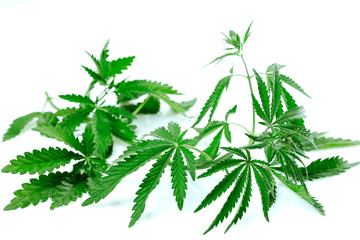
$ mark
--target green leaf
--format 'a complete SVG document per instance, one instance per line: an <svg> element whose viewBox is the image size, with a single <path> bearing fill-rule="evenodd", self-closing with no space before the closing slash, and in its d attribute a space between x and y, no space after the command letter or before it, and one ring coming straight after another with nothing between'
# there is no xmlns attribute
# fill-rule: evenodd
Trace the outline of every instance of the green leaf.
<svg viewBox="0 0 360 240"><path fill-rule="evenodd" d="M262 202L264 216L267 221L269 221L268 213L270 205L270 203L269 194L270 190L268 186L266 176L260 174L260 173L256 167L255 169L254 165L252 168L254 173L257 184L259 188Z"/></svg>
<svg viewBox="0 0 360 240"><path fill-rule="evenodd" d="M92 128L95 138L94 137L95 147L95 152L94 154L99 157L105 157L109 150L112 145L111 128L111 123L109 119L108 118L106 113L100 110L96 110L94 115L90 122L92 126Z"/></svg>
<svg viewBox="0 0 360 240"><path fill-rule="evenodd" d="M360 162L353 163L351 164L347 161L342 158L338 156L334 157L333 157L322 159L318 159L312 162L305 168L300 168L300 170L305 179L312 181L312 180L331 176L338 175L345 172L347 170L359 164L360 164Z"/></svg>
<svg viewBox="0 0 360 240"><path fill-rule="evenodd" d="M273 71L273 87L272 96L271 111L270 120L272 121L274 118L275 114L277 111L281 103L282 90L282 86L281 79L279 75L279 70L277 66L275 65L274 64Z"/></svg>
<svg viewBox="0 0 360 240"><path fill-rule="evenodd" d="M305 109L302 107L298 107L289 110L284 113L273 122L273 124L279 124L291 121L292 120L298 119L302 119L306 117L305 114Z"/></svg>
<svg viewBox="0 0 360 240"><path fill-rule="evenodd" d="M106 112L114 116L114 117L121 118L125 118L129 120L133 120L136 119L136 116L135 116L130 112L122 108L117 107L119 106L115 106L109 105L111 106L104 106L100 107L101 110Z"/></svg>
<svg viewBox="0 0 360 240"><path fill-rule="evenodd" d="M225 150L230 153L237 155L244 159L248 159L248 158L245 154L240 148L228 147L221 147L221 149Z"/></svg>
<svg viewBox="0 0 360 240"><path fill-rule="evenodd" d="M325 212L323 206L313 197L304 189L302 185L297 185L286 179L283 175L279 174L273 170L272 169L272 173L286 186L302 198L309 203L318 210L320 214L325 215Z"/></svg>
<svg viewBox="0 0 360 240"><path fill-rule="evenodd" d="M134 200L133 213L131 216L131 220L129 224L129 228L133 226L141 216L145 208L145 204L147 199L150 194L159 183L161 177L172 155L174 150L172 148L166 152L154 163L152 167L146 175L139 187L141 188L136 192L137 197Z"/></svg>
<svg viewBox="0 0 360 240"><path fill-rule="evenodd" d="M253 23L252 21L251 23L248 27L246 32L244 36L243 44L245 44L247 40L251 34L250 29Z"/></svg>
<svg viewBox="0 0 360 240"><path fill-rule="evenodd" d="M179 149L176 149L171 167L171 175L172 189L174 190L174 194L179 210L182 210L185 197L186 197L187 183L187 181L185 169L186 169L184 161L181 153Z"/></svg>
<svg viewBox="0 0 360 240"><path fill-rule="evenodd" d="M233 159L229 158L231 159L226 159L222 161L218 162L214 165L207 169L207 171L198 176L198 179L210 176L213 174L223 170L229 169L228 168L236 166L245 162L246 161L235 159Z"/></svg>
<svg viewBox="0 0 360 240"><path fill-rule="evenodd" d="M211 230L215 227L226 218L228 217L232 210L235 206L239 199L243 190L247 177L247 173L249 172L248 165L239 175L234 187L223 206L219 213L214 220L207 230L203 233L205 234Z"/></svg>
<svg viewBox="0 0 360 240"><path fill-rule="evenodd" d="M325 137L319 136L321 137L313 136L314 144L312 144L308 142L303 143L304 146L306 151L320 150L327 149L343 147L346 147L360 145L360 141L355 141L350 139L346 139L329 137ZM313 133L311 134L315 134L317 133Z"/></svg>
<svg viewBox="0 0 360 240"><path fill-rule="evenodd" d="M198 137L197 135L194 139L198 141L199 141L212 133L218 129L225 126L223 125L227 124L226 123L222 121L211 121L206 127L202 128L194 128L198 133Z"/></svg>
<svg viewBox="0 0 360 240"><path fill-rule="evenodd" d="M73 131L79 126L87 120L90 113L95 109L92 107L88 107L86 108L79 108L70 114L66 115L59 124L60 126L65 127L69 129L69 131Z"/></svg>
<svg viewBox="0 0 360 240"><path fill-rule="evenodd" d="M224 129L222 128L216 135L213 139L209 146L204 150L205 153L213 159L215 159L217 157L219 150L222 136L223 136ZM204 159L206 157L202 155L201 154L200 159Z"/></svg>
<svg viewBox="0 0 360 240"><path fill-rule="evenodd" d="M3 142L4 142L13 138L20 134L20 132L24 129L27 124L31 122L34 118L38 117L42 114L39 112L33 112L18 118L14 120L7 131L3 136Z"/></svg>
<svg viewBox="0 0 360 240"><path fill-rule="evenodd" d="M59 97L70 102L86 104L95 105L95 103L87 96L78 95L72 94L69 94L65 95L59 95Z"/></svg>
<svg viewBox="0 0 360 240"><path fill-rule="evenodd" d="M44 112L40 114L37 121L37 125L50 125L54 126L58 123L59 119L57 118L56 114L55 114L51 112Z"/></svg>
<svg viewBox="0 0 360 240"><path fill-rule="evenodd" d="M250 169L248 170L245 188L243 194L242 199L239 206L237 211L233 219L225 231L225 233L229 230L232 225L236 224L238 220L241 220L246 211L249 206L251 196L252 186L252 180L251 173Z"/></svg>
<svg viewBox="0 0 360 240"><path fill-rule="evenodd" d="M5 206L4 210L14 210L20 208L25 208L31 205L35 206L40 202L46 202L49 198L53 198L57 190L57 188L61 183L62 179L63 181L68 175L67 171L63 173L59 172L55 173L50 173L47 175L40 175L38 179L34 178L30 179L30 183L26 183L22 184L22 189L18 190L14 192L15 198L13 198L9 204Z"/></svg>
<svg viewBox="0 0 360 240"><path fill-rule="evenodd" d="M143 101L147 101L145 103L143 102L138 103L135 105L125 105L124 107L127 111L132 112L134 112L141 104L142 106L138 113L149 114L155 114L159 112L160 110L160 103L159 99L153 96L148 96L150 97Z"/></svg>
<svg viewBox="0 0 360 240"><path fill-rule="evenodd" d="M257 115L266 122L269 123L269 119L267 118L265 113L264 112L259 103L253 94L252 93L252 98L253 106Z"/></svg>
<svg viewBox="0 0 360 240"><path fill-rule="evenodd" d="M10 161L10 164L6 166L2 169L2 172L15 174L18 173L23 174L27 173L32 174L43 174L47 171L50 172L59 167L64 166L72 160L78 160L83 158L83 156L67 150L67 149L54 148L50 147L49 149L42 148L41 151L35 150L31 153L26 151L23 156L18 155L16 159Z"/></svg>
<svg viewBox="0 0 360 240"><path fill-rule="evenodd" d="M130 145L127 151L130 155L123 160L119 161L111 167L106 172L106 176L100 179L94 188L89 191L90 197L84 201L82 205L85 206L89 205L95 202L96 203L105 198L109 194L111 193L124 177L136 171L141 167L151 160L158 157L160 155L165 151L174 146L162 140L149 140L147 141L143 141L135 145Z"/></svg>
<svg viewBox="0 0 360 240"><path fill-rule="evenodd" d="M235 181L238 177L241 171L245 166L245 164L242 164L242 165L233 170L229 173L225 175L225 176L213 189L204 199L194 212L197 212L211 204L213 202L225 192L226 192Z"/></svg>
<svg viewBox="0 0 360 240"><path fill-rule="evenodd" d="M128 143L132 143L136 138L135 132L130 128L130 126L119 119L111 118L109 118L111 127L112 134L116 137L123 141Z"/></svg>
<svg viewBox="0 0 360 240"><path fill-rule="evenodd" d="M225 115L225 121L227 122L228 121L228 117L232 114L235 114L237 110L237 105L236 105L229 110L228 111Z"/></svg>
<svg viewBox="0 0 360 240"><path fill-rule="evenodd" d="M109 43L109 39L105 44L101 52L99 60L100 65L100 69L99 67L98 70L100 73L104 78L104 79L108 80L110 73L110 64L107 60L108 56L109 56L108 51L109 53L108 47Z"/></svg>
<svg viewBox="0 0 360 240"><path fill-rule="evenodd" d="M94 136L92 128L90 123L89 122L86 126L84 131L82 135L82 141L81 143L84 147L84 155L87 157L93 156L92 155L95 150L95 145L94 140L95 136Z"/></svg>
<svg viewBox="0 0 360 240"><path fill-rule="evenodd" d="M196 178L196 163L194 154L188 149L184 147L180 146L178 148L183 154L185 158L187 165L187 170L188 170L191 177L194 182Z"/></svg>
<svg viewBox="0 0 360 240"><path fill-rule="evenodd" d="M224 135L226 139L230 144L232 140L231 133L228 122L227 124L224 125Z"/></svg>
<svg viewBox="0 0 360 240"><path fill-rule="evenodd" d="M46 136L50 138L52 138L62 142L84 154L85 151L83 146L80 142L78 138L76 138L72 132L71 132L66 128L64 128L58 125L56 127L49 125L43 125L32 128L34 129L32 130L37 131Z"/></svg>
<svg viewBox="0 0 360 240"><path fill-rule="evenodd" d="M262 104L262 107L264 111L265 115L267 119L270 119L270 101L269 92L264 81L262 79L260 75L254 70L253 70L257 81L258 89L258 90Z"/></svg>
<svg viewBox="0 0 360 240"><path fill-rule="evenodd" d="M77 108L74 107L70 108L68 107L64 109L60 109L55 112L55 116L60 117L58 116L62 117L66 117L65 116L70 114L76 111Z"/></svg>
<svg viewBox="0 0 360 240"><path fill-rule="evenodd" d="M311 98L294 80L287 76L282 74L280 74L280 77L282 81L283 82L287 84L303 94L308 97Z"/></svg>
<svg viewBox="0 0 360 240"><path fill-rule="evenodd" d="M208 64L206 65L209 65L215 62L217 62L217 64L225 58L231 56L237 56L237 54L235 53L227 53L225 54L224 54L218 57L213 60Z"/></svg>
<svg viewBox="0 0 360 240"><path fill-rule="evenodd" d="M214 90L210 96L209 97L201 111L196 121L193 125L192 127L193 127L200 123L200 121L204 118L208 111L210 111L210 115L208 121L208 123L210 123L217 107L220 100L222 94L224 90L228 88L230 81L232 76L228 76L223 78L217 83L217 84Z"/></svg>
<svg viewBox="0 0 360 240"><path fill-rule="evenodd" d="M300 107L296 104L296 103L294 99L283 86L282 93L282 97L286 106L286 107L288 110ZM302 119L296 119L292 122L295 124L304 127L304 120Z"/></svg>
<svg viewBox="0 0 360 240"><path fill-rule="evenodd" d="M122 74L122 71L128 69L129 65L130 67L135 57L134 56L130 56L132 57L119 58L110 62L110 72L109 76L111 77L115 77L116 74Z"/></svg>
<svg viewBox="0 0 360 240"><path fill-rule="evenodd" d="M86 193L88 189L88 179L87 175L85 175L77 174L75 178L71 183L65 180L60 181L62 182L57 187L57 188L56 192L52 198L52 203L50 207L51 210L55 210L54 209L59 207L68 205L70 202L74 202L78 200L77 199L82 197L84 193Z"/></svg>
<svg viewBox="0 0 360 240"><path fill-rule="evenodd" d="M94 81L99 82L102 84L106 84L106 79L104 79L104 77L92 70L91 69L84 66L82 66L88 74L92 77Z"/></svg>

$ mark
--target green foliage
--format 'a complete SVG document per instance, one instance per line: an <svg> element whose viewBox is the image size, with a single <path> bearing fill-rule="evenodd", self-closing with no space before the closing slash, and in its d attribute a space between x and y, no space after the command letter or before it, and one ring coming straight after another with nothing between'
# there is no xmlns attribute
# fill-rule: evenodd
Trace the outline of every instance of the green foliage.
<svg viewBox="0 0 360 240"><path fill-rule="evenodd" d="M360 163L350 163L339 156L323 158L310 162L306 152L322 149L359 145L360 141L339 138L325 137L324 133L311 132L305 125L305 109L297 103L286 87L290 86L309 98L309 96L296 81L279 72L286 66L274 63L270 65L265 72L254 70L251 76L244 57L244 46L251 34L251 22L243 37L231 29L223 41L228 45L224 54L214 59L211 63L218 63L229 56L240 58L244 66L246 75L234 74L234 64L227 75L219 81L205 103L190 129L183 130L177 122L170 122L165 126L159 127L138 139L136 132L137 114L153 114L152 119L156 120L162 103L167 104L173 111L184 115L195 103L196 99L180 102L172 101L171 96L180 94L177 90L165 83L149 80L130 80L126 76L117 81L116 77L123 74L131 65L135 57L131 56L109 60L109 41L107 41L98 57L88 53L96 68L82 67L90 76L90 82L85 94L59 94L60 100L76 106L58 108L52 98L46 92L46 103L53 107L54 111L33 112L15 119L3 136L3 141L9 140L19 135L23 130L30 128L44 136L60 141L65 147L49 147L36 150L19 155L2 168L3 173L38 175L14 192L15 196L3 210L13 210L26 207L50 200L52 209L67 205L87 195L82 205L86 206L103 200L121 183L123 179L146 165L150 167L140 184L135 196L129 226L133 226L141 217L145 210L147 201L150 195L159 184L166 170L170 173L171 191L179 211L184 208L188 187L189 177L194 181L199 181L203 178L221 176L220 180L204 198L194 212L209 208L214 201L224 200L223 204L204 234L209 232L232 215L225 232L242 219L249 208L255 184L259 192L264 217L267 222L270 218L269 213L277 198L278 184L283 184L315 208L320 214L325 215L324 208L310 193L305 182L340 174ZM235 120L247 118L242 110L243 106L234 102L224 108L229 110L219 118L216 110L221 108L221 100L234 77L245 78L249 85L252 111L252 127L248 129ZM127 148L112 162L113 150L119 144ZM238 139L239 133L248 139L243 145ZM203 127L195 127L206 118L208 123ZM116 104L107 104L109 97L116 100ZM196 133L190 138L185 138L186 134L192 131ZM99 90L97 95L93 97L95 87ZM256 129L259 124L262 130ZM263 158L259 153L264 152Z"/></svg>
<svg viewBox="0 0 360 240"><path fill-rule="evenodd" d="M25 127L28 123L29 123L35 118L39 117L42 114L38 112L33 112L18 118L14 120L7 131L4 135L3 137L3 141L6 141L11 139L15 137L20 134L20 133Z"/></svg>

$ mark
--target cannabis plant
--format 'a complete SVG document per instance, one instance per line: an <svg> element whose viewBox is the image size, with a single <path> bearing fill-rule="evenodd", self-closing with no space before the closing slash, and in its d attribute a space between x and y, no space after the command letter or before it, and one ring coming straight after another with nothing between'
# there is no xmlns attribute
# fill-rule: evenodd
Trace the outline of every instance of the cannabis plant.
<svg viewBox="0 0 360 240"><path fill-rule="evenodd" d="M55 139L66 144L67 148L51 147L24 153L18 156L2 169L4 173L37 175L15 192L15 196L3 210L12 210L52 200L51 209L67 205L85 195L84 206L96 203L107 197L123 179L147 164L152 165L140 185L135 198L129 227L133 226L141 217L145 210L147 198L157 186L166 168L171 172L171 187L178 209L182 210L186 196L189 178L193 181L221 172L223 177L208 194L194 211L197 212L209 206L227 191L228 196L219 212L204 233L208 232L217 226L232 214L232 218L227 226L226 231L243 218L250 204L252 194L256 185L260 193L264 217L269 222L269 208L277 201L277 184L283 184L314 207L321 214L325 214L324 208L309 192L305 182L339 174L360 163L351 163L338 156L312 160L307 156L307 152L322 149L356 145L360 142L347 139L325 137L325 134L309 130L305 124L305 109L298 105L288 89L292 88L302 93L306 98L310 96L292 79L280 72L284 65L272 64L264 71L250 70L247 66L244 56L244 47L250 36L251 23L243 37L232 30L225 36L226 53L214 59L210 64L219 62L230 57L241 59L246 74L235 74L232 66L228 75L219 80L190 129L181 129L181 123L171 122L139 138L136 134L136 117L140 114L155 114L159 112L161 102L167 103L174 112L184 114L195 103L195 99L179 103L170 98L180 93L172 87L156 81L117 79L132 64L134 57L120 58L110 61L107 41L98 59L90 53L96 69L82 66L92 79L84 95L68 94L58 96L62 100L77 104L77 107L59 109L47 93L47 101L55 110L51 112L33 112L16 119L4 135L3 141L9 140L19 135L27 125L33 124L32 129L46 137ZM222 118L215 120L215 113L220 106L220 101L234 77L244 78L249 85L252 107L252 125L249 129L240 123L233 123L228 120L237 110L237 103L230 108ZM120 139L127 148L115 161L109 161L113 148L119 146L113 142L115 138ZM233 142L232 125L240 126L246 139L245 143ZM108 104L108 96L116 96L117 104ZM211 139L208 146L200 147L206 137ZM100 94L93 96L93 88L101 89ZM196 132L195 136L187 133L190 131ZM71 166L62 170L61 166ZM197 127L203 122L203 127ZM263 154L259 158L258 152Z"/></svg>

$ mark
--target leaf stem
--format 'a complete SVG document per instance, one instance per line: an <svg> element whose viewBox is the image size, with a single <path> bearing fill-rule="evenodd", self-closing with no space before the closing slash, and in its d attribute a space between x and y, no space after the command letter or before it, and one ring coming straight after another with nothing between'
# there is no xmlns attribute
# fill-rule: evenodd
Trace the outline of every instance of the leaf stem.
<svg viewBox="0 0 360 240"><path fill-rule="evenodd" d="M56 110L58 111L59 110L61 109L59 108L53 103L52 98L53 97L50 97L48 93L45 91L46 99L47 97L46 102L47 102Z"/></svg>
<svg viewBox="0 0 360 240"><path fill-rule="evenodd" d="M144 106L151 97L150 93L145 100L134 110L132 114L135 116Z"/></svg>
<svg viewBox="0 0 360 240"><path fill-rule="evenodd" d="M251 82L251 78L245 61L243 56L241 53L240 58L241 58L245 68L246 72L249 85L251 95L253 95L253 90ZM255 110L253 105L252 107L252 119L253 117L252 123L252 127L251 134L253 135L255 132L256 123L255 120ZM251 140L250 141L251 143Z"/></svg>
<svg viewBox="0 0 360 240"><path fill-rule="evenodd" d="M229 124L238 126L242 128L247 131L247 133L251 134L251 132L244 126L240 124L236 123L227 123Z"/></svg>
<svg viewBox="0 0 360 240"><path fill-rule="evenodd" d="M214 161L208 154L201 150L191 145L186 144L182 145L180 145L187 148L192 149L198 152L202 155L210 162L214 162Z"/></svg>

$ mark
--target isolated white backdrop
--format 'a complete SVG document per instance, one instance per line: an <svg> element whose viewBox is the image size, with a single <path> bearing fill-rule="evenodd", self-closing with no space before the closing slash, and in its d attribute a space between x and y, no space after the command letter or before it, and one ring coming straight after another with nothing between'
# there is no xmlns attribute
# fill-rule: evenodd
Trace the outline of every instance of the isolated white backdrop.
<svg viewBox="0 0 360 240"><path fill-rule="evenodd" d="M227 33L229 29L243 33L253 20L252 34L245 47L245 57L250 67L261 71L274 62L286 65L284 72L295 80L312 96L311 100L293 92L307 111L307 126L312 130L329 131L329 136L360 139L359 114L360 22L359 7L357 1L176 1L82 1L0 0L0 105L1 109L0 134L4 133L13 119L30 112L41 110L45 100L45 90L53 96L70 93L82 94L86 89L89 77L80 65L94 67L85 50L97 55L106 41L110 39L110 58L136 56L133 66L123 74L133 79L150 79L167 83L184 93L182 100L198 97L198 102L189 115L197 113L219 79L227 74L232 61L225 61L217 66L203 66L222 53L223 45L221 32ZM205 236L201 235L220 209L221 201L199 213L191 213L221 176L190 184L183 211L179 213L171 195L169 179L165 177L150 197L142 219L131 229L127 228L131 212L132 200L143 175L132 175L100 204L84 208L80 207L81 201L50 212L48 203L26 209L0 213L0 239L56 239L73 238L96 239L142 239L146 237L153 239L257 239L261 237L283 239L323 238L359 239L358 220L360 213L359 200L360 166L343 175L309 183L310 192L324 205L327 217L321 216L306 203L283 187L279 187L278 200L270 212L270 224L262 217L261 204L256 196L257 188L253 189L254 198L244 219L235 226L224 236L224 223ZM0 144L0 168L4 166L18 154L45 146L56 146L57 142L41 138L35 133L27 132L15 139ZM236 121L248 124L250 120L248 112L249 99L247 83L240 80L231 84L229 91L232 95L221 102L225 111L237 103L239 110ZM13 197L12 192L20 188L21 183L29 181L29 176L13 176L9 174L0 174L0 207L5 206ZM171 120L181 121L184 127L190 125L193 120L171 114L165 106L160 115L161 122L150 117L140 118L145 125L138 134L144 133ZM342 155L350 162L359 161L359 147L311 153L312 158ZM244 71L238 61L234 68L239 72Z"/></svg>

